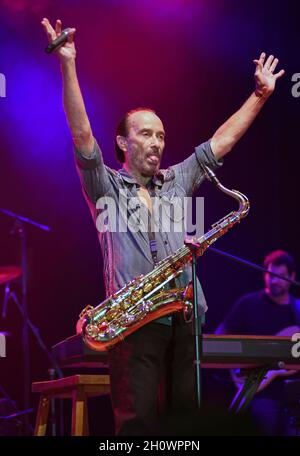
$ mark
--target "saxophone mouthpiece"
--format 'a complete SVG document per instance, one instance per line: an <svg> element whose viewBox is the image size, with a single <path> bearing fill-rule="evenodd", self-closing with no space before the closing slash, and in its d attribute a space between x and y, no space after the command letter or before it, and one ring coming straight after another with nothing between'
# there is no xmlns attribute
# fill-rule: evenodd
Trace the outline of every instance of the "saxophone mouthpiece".
<svg viewBox="0 0 300 456"><path fill-rule="evenodd" d="M206 165L204 163L200 162L199 161L200 166L202 169L203 173L204 173L206 178L214 184L219 186L220 182L213 171Z"/></svg>

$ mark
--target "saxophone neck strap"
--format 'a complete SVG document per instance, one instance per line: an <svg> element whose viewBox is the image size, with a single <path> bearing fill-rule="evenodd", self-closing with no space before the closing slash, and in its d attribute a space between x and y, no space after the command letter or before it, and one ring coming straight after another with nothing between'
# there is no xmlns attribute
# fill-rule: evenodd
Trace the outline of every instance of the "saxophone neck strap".
<svg viewBox="0 0 300 456"><path fill-rule="evenodd" d="M157 242L155 238L155 233L152 229L152 215L149 209L148 210L148 233L150 249L154 265L158 264L157 253ZM149 186L148 190L150 197L155 197L156 195L154 188Z"/></svg>

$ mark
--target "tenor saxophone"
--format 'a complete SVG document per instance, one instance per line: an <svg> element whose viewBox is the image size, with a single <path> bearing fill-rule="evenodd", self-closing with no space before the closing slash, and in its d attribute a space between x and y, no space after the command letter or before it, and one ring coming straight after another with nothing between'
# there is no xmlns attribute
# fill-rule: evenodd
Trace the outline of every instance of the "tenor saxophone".
<svg viewBox="0 0 300 456"><path fill-rule="evenodd" d="M182 310L185 316L192 310L192 292L191 287L171 289L166 289L166 285L181 274L183 270L192 260L192 255L190 249L184 245L174 253L158 263L154 269L147 274L136 277L115 293L95 307L89 305L81 312L77 325L77 332L81 333L85 344L90 348L97 351L105 351L142 326L153 320ZM210 230L199 238L195 240L198 246L196 252L198 257L203 255L207 248L248 214L250 206L247 196L236 190L230 190L221 184L211 169L205 165L199 163L208 179L218 187L221 191L237 200L239 204L238 210L233 211L212 225Z"/></svg>

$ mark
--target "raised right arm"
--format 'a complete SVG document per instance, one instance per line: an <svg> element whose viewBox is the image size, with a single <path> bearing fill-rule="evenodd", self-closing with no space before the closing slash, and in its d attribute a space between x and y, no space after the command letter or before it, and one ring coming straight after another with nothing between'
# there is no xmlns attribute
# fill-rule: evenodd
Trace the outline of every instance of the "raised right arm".
<svg viewBox="0 0 300 456"><path fill-rule="evenodd" d="M61 62L61 67L63 83L63 104L67 120L75 147L81 151L81 153L88 157L92 154L94 145L94 139L90 123L86 111L83 99L77 77L75 60L76 58L76 51L74 41L75 28L73 28L66 43L55 51ZM49 42L55 39L61 32L61 20L56 21L55 30L51 25L47 18L43 18L42 24L47 34Z"/></svg>

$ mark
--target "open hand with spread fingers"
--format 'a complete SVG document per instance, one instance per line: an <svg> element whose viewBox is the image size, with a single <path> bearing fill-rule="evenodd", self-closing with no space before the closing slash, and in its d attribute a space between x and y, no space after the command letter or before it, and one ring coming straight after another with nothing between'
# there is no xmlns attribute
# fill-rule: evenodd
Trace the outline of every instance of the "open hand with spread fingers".
<svg viewBox="0 0 300 456"><path fill-rule="evenodd" d="M269 56L265 62L266 55L263 51L260 56L259 60L254 60L256 67L254 76L255 78L256 87L255 92L257 96L263 97L267 97L272 94L275 88L276 80L280 78L284 73L283 69L276 73L274 73L279 60L272 55Z"/></svg>
<svg viewBox="0 0 300 456"><path fill-rule="evenodd" d="M76 31L76 28L71 28L70 32L68 36L68 41L54 51L59 57L61 61L66 61L70 60L75 59L76 55L76 51L74 43L74 35ZM61 20L57 19L55 26L55 30L51 25L47 18L43 18L41 22L47 35L49 43L50 43L60 35L62 31L62 25Z"/></svg>

